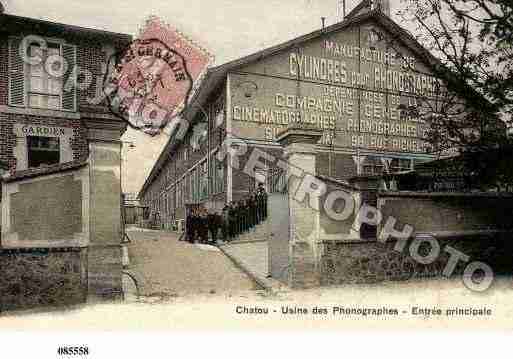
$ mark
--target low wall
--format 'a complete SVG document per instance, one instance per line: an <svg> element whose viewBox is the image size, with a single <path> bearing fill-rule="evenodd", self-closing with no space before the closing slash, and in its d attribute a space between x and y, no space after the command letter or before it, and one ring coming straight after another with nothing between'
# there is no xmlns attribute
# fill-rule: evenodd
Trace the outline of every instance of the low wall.
<svg viewBox="0 0 513 359"><path fill-rule="evenodd" d="M341 241L327 241L323 243L323 254L321 258L320 269L321 285L335 285L355 283L375 283L384 281L405 280L427 277L440 277L448 262L450 255L444 250L448 245L470 257L468 262L459 261L452 275L460 275L468 263L475 261L481 261L487 263L497 275L511 273L513 266L513 245L507 236L479 237L469 237L437 240L441 249L440 254L434 262L429 264L422 264L415 261L410 254L409 250L412 239L408 241L402 252L394 250L395 240L385 243L374 241L366 241L349 243ZM419 255L427 255L430 248L428 244L426 247L420 246Z"/></svg>
<svg viewBox="0 0 513 359"><path fill-rule="evenodd" d="M0 311L33 307L70 305L85 302L87 297L87 248L56 248L46 249L0 250Z"/></svg>
<svg viewBox="0 0 513 359"><path fill-rule="evenodd" d="M494 193L435 193L390 192L378 194L378 207L383 217L378 229L378 238L366 240L328 240L322 242L322 253L319 269L321 285L328 285L350 283L370 283L391 280L406 280L414 278L441 276L450 256L444 249L449 245L470 257L469 262L482 261L490 265L496 274L510 274L513 269L513 245L511 239L513 204L513 196ZM441 251L437 259L426 265L417 262L411 257L410 244L417 235L426 233L435 237L440 245ZM406 224L412 226L413 231L402 252L395 251L396 239L391 239L385 243L379 242L381 232L389 216L396 219L395 230L402 230ZM418 250L421 256L426 255L431 246L427 243ZM467 264L461 262L452 274L461 274Z"/></svg>
<svg viewBox="0 0 513 359"><path fill-rule="evenodd" d="M50 305L54 306L82 303L86 301L88 288L88 247L90 236L89 167L84 164L62 168L36 169L37 173L21 173L14 177L6 179L2 185L2 223L0 243L0 310L20 309Z"/></svg>

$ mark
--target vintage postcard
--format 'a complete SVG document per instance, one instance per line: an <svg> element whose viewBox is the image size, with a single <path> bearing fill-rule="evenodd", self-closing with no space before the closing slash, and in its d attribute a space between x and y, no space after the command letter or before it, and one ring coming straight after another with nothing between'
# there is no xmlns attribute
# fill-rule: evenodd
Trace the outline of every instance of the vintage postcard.
<svg viewBox="0 0 513 359"><path fill-rule="evenodd" d="M1 210L0 265L0 330L6 333L19 330L46 331L241 331L342 330L513 329L513 160L513 5L507 0L290 0L142 1L0 0L0 132ZM57 338L51 357L92 356L86 339L82 344Z"/></svg>

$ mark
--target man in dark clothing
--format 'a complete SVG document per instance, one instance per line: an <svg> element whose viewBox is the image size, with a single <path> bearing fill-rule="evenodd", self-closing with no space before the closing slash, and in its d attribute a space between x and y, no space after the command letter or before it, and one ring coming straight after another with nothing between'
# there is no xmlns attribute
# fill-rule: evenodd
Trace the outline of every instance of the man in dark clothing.
<svg viewBox="0 0 513 359"><path fill-rule="evenodd" d="M243 200L242 200L240 201L239 202L238 208L239 218L239 234L241 234L245 232L246 221L245 208L245 204Z"/></svg>
<svg viewBox="0 0 513 359"><path fill-rule="evenodd" d="M260 224L259 216L259 212L258 197L255 191L254 196L254 213L255 223L256 225Z"/></svg>
<svg viewBox="0 0 513 359"><path fill-rule="evenodd" d="M233 202L231 202L229 208L229 234L230 240L233 240L236 235L237 217L236 210Z"/></svg>
<svg viewBox="0 0 513 359"><path fill-rule="evenodd" d="M211 235L211 243L215 245L217 242L217 237L219 222L217 216L219 216L215 213L210 212L207 216L208 226L208 230L210 231Z"/></svg>
<svg viewBox="0 0 513 359"><path fill-rule="evenodd" d="M204 244L208 243L208 221L207 214L205 210L200 211L199 224L199 230L200 242Z"/></svg>
<svg viewBox="0 0 513 359"><path fill-rule="evenodd" d="M192 214L193 213L189 212L186 218L186 241L191 242L192 236L193 236L192 227Z"/></svg>
<svg viewBox="0 0 513 359"><path fill-rule="evenodd" d="M256 213L256 202L254 193L251 193L251 194L249 198L249 210L250 226L252 230L257 224Z"/></svg>
<svg viewBox="0 0 513 359"><path fill-rule="evenodd" d="M245 211L246 217L245 215L246 221L246 231L250 231L253 226L252 220L251 207L251 199L252 198L248 197L245 202Z"/></svg>
<svg viewBox="0 0 513 359"><path fill-rule="evenodd" d="M264 187L262 183L259 183L257 191L257 197L258 195L260 201L261 221L265 221L267 217L267 194Z"/></svg>
<svg viewBox="0 0 513 359"><path fill-rule="evenodd" d="M258 209L258 199L256 193L253 193L253 201L252 199L253 205L253 220L255 224L255 226L259 224Z"/></svg>
<svg viewBox="0 0 513 359"><path fill-rule="evenodd" d="M192 211L190 218L190 230L189 241L190 243L194 243L196 238L198 225L198 220L197 215L195 211Z"/></svg>
<svg viewBox="0 0 513 359"><path fill-rule="evenodd" d="M222 215L218 213L215 213L215 221L217 225L217 238L219 238L220 232L220 230L221 232L223 227L224 221ZM216 244L217 244L217 242L213 243Z"/></svg>
<svg viewBox="0 0 513 359"><path fill-rule="evenodd" d="M228 241L229 239L229 207L230 206L226 205L223 208L221 218L221 229L222 233L223 241Z"/></svg>
<svg viewBox="0 0 513 359"><path fill-rule="evenodd" d="M239 203L239 208L241 220L241 230L240 232L241 234L245 232L246 230L246 219L247 221L246 210L245 201L243 200L242 199Z"/></svg>
<svg viewBox="0 0 513 359"><path fill-rule="evenodd" d="M239 202L237 202L234 204L235 222L235 237L237 237L240 233L240 220L241 222L240 209Z"/></svg>
<svg viewBox="0 0 513 359"><path fill-rule="evenodd" d="M237 227L236 234L237 236L242 233L242 206L240 202L241 201L238 201L235 207L235 214L237 217Z"/></svg>

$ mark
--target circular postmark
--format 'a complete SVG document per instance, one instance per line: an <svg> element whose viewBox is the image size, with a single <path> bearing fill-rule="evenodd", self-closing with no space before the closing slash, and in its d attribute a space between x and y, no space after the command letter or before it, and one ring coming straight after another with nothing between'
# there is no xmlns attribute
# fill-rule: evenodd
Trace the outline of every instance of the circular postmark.
<svg viewBox="0 0 513 359"><path fill-rule="evenodd" d="M159 134L164 127L184 109L191 92L193 84L193 79L188 71L185 57L176 49L169 46L159 39L152 38L135 40L123 51L110 57L103 85L103 89L111 112L126 121L131 127L152 135Z"/></svg>

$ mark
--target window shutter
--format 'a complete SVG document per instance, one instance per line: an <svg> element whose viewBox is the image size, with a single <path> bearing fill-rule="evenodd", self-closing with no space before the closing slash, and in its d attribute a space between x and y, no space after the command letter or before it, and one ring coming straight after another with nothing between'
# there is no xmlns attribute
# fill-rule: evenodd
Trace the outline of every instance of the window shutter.
<svg viewBox="0 0 513 359"><path fill-rule="evenodd" d="M22 58L20 55L19 50L22 40L21 38L13 37L9 37L9 59L8 63L9 71L9 105L14 106L25 106L25 84L24 63Z"/></svg>
<svg viewBox="0 0 513 359"><path fill-rule="evenodd" d="M70 111L76 111L77 105L77 90L75 85L76 81L77 71L75 71L76 63L76 45L64 44L62 46L62 54L64 58L68 65L67 71L63 79L62 107L63 110Z"/></svg>

